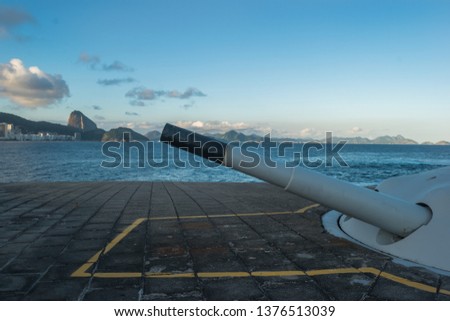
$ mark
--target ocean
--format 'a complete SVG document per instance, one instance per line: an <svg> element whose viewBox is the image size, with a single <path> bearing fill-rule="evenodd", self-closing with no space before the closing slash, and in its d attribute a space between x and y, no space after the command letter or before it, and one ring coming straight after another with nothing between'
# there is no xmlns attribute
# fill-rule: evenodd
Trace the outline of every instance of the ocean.
<svg viewBox="0 0 450 321"><path fill-rule="evenodd" d="M11 142L0 142L0 183L23 182L89 181L173 181L196 182L258 182L259 180L228 168L211 163L199 162L200 166L187 165L182 168L173 162L177 152L171 147L164 153L165 144L153 143L153 148L147 148L139 154L137 150L132 148L128 159L123 153L121 157L131 160L126 164L111 168L102 166L102 162L111 164L113 158L105 156L102 152L102 142ZM339 154L348 166L342 166L335 161L331 167L323 165L313 169L328 175L360 185L372 185L390 177L421 172L439 167L450 166L450 146L408 145L345 145ZM273 160L293 162L302 158L291 152L284 156L274 155ZM312 161L325 160L326 156L323 152L312 149ZM148 159L167 163L167 166L152 167L147 163ZM197 160L199 159L181 151L180 160Z"/></svg>

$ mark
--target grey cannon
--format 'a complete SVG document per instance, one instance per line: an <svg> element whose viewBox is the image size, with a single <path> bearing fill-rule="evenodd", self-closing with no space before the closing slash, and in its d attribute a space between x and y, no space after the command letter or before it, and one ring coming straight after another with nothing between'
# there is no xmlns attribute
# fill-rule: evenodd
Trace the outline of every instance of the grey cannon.
<svg viewBox="0 0 450 321"><path fill-rule="evenodd" d="M287 168L283 167L269 167L264 161L249 167L241 165L241 161L245 161L246 157L242 154L239 148L234 149L232 145L167 123L161 135L161 141L203 157L279 186L286 190L321 204L401 237L406 236L428 222L432 215L428 208L390 195L354 185L348 182L338 180L315 171L300 167Z"/></svg>

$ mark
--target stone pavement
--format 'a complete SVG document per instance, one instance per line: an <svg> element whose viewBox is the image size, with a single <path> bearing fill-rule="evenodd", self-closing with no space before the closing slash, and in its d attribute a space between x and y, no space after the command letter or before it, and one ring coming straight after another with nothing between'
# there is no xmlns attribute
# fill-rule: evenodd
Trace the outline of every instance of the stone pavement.
<svg viewBox="0 0 450 321"><path fill-rule="evenodd" d="M446 300L450 299L450 277L439 275L420 268L405 267L394 263L389 257L371 251L326 233L322 227L320 217L327 209L265 183L188 183L146 182L98 182L92 183L50 183L0 184L0 300Z"/></svg>

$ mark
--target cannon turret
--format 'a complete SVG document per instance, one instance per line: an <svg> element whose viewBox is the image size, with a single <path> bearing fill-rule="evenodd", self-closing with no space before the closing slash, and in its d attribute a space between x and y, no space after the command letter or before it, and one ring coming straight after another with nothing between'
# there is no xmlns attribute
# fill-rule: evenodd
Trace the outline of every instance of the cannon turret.
<svg viewBox="0 0 450 321"><path fill-rule="evenodd" d="M290 168L283 166L269 166L265 161L247 166L242 166L249 158L235 145L226 143L167 123L161 135L161 141L232 168L281 187L288 191L333 209L339 213L339 225L346 234L360 242L383 252L429 266L450 271L450 251L443 245L450 241L450 167L419 174L389 179L377 186L375 190L362 187L330 177L313 170L298 166ZM437 248L443 249L444 253L437 254Z"/></svg>

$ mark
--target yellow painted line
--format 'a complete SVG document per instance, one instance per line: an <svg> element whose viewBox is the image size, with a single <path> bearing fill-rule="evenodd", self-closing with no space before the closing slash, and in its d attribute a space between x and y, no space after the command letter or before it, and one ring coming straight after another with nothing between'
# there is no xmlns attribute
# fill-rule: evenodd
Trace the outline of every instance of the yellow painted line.
<svg viewBox="0 0 450 321"><path fill-rule="evenodd" d="M86 271L94 264L92 263L86 263L81 266L75 271L71 274L71 277L91 277L91 273L87 273Z"/></svg>
<svg viewBox="0 0 450 321"><path fill-rule="evenodd" d="M321 205L319 204L313 204L308 206L307 206L296 211L293 213L299 214L303 214L309 210L313 208L319 207Z"/></svg>
<svg viewBox="0 0 450 321"><path fill-rule="evenodd" d="M421 283L409 280L405 278L394 275L386 272L382 272L379 270L375 268L360 268L359 270L364 273L370 273L376 276L379 276L384 278L404 285L413 288L432 293L437 293L437 288L432 286L431 286ZM443 294L450 295L450 291L441 288L439 292Z"/></svg>
<svg viewBox="0 0 450 321"><path fill-rule="evenodd" d="M245 277L276 277L299 276L320 276L327 275L348 274L369 273L392 281L406 286L412 288L431 293L437 293L437 288L421 283L409 280L405 278L381 271L375 268L368 267L359 269L353 268L323 269L311 270L305 272L300 270L282 271L264 271L242 272L231 272L219 271L221 272L175 273L166 272L160 273L155 273L149 272L144 275L146 278L193 278L197 277L202 278L222 278ZM139 272L96 272L93 276L97 278L141 278L143 274ZM92 263L87 263L71 275L74 277L91 277L90 273L84 271L91 267ZM440 289L439 293L445 295L450 295L450 291L444 289Z"/></svg>
<svg viewBox="0 0 450 321"><path fill-rule="evenodd" d="M143 222L147 220L146 218L140 218L136 220L110 242L109 242L105 248L99 251L93 256L84 264L71 274L72 277L89 277L93 274L85 272L94 265L98 260L101 255L107 253L123 239L133 230Z"/></svg>
<svg viewBox="0 0 450 321"><path fill-rule="evenodd" d="M217 278L236 277L249 277L250 275L250 273L246 272L198 272L197 275L198 277L203 278Z"/></svg>
<svg viewBox="0 0 450 321"><path fill-rule="evenodd" d="M133 230L143 222L147 220L147 218L140 218L136 220L129 226L111 241L105 248L103 254L106 254Z"/></svg>
<svg viewBox="0 0 450 321"><path fill-rule="evenodd" d="M432 293L437 293L437 288L425 284L412 281L405 278L394 275L389 273L383 272L381 272L380 276L386 279L405 285L409 287L413 288Z"/></svg>
<svg viewBox="0 0 450 321"><path fill-rule="evenodd" d="M285 271L264 271L242 272L230 272L222 271L218 272L178 273L145 273L145 278L193 278L197 277L202 278L215 278L254 277L277 277L300 276L318 276L329 275L348 274L369 273L412 288L431 293L437 293L438 288L421 283L409 280L405 278L381 271L375 268L368 267L359 269L353 268L323 269L304 271L297 270ZM93 277L100 278L139 278L144 275L139 272L98 272L93 274ZM93 263L86 263L71 275L74 277L92 277L91 273L84 272L91 267ZM445 295L450 295L450 291L440 288L439 293Z"/></svg>
<svg viewBox="0 0 450 321"><path fill-rule="evenodd" d="M306 275L311 276L329 275L336 274L352 274L359 273L359 271L357 269L353 268L338 268L336 269L324 269L310 270L305 272Z"/></svg>
<svg viewBox="0 0 450 321"><path fill-rule="evenodd" d="M140 272L96 272L94 274L87 272L98 260L101 255L109 252L130 233L137 227L148 219L146 218L141 218L136 220L129 226L112 240L106 247L95 254L85 263L79 267L76 271L71 274L72 277L83 277L110 278L139 278L143 276L147 278L207 278L256 277L274 277L297 276L314 276L344 274L351 274L366 273L381 277L403 285L423 291L433 293L437 293L438 289L434 287L391 274L372 267L352 268L320 269L305 271L296 270L288 271L264 271L242 272L214 272L182 273L173 273L169 272L155 273L150 272L143 274ZM180 217L180 219L209 218L223 217L246 216L280 215L291 214L302 214L311 209L320 206L319 204L314 204L305 207L293 212L276 212L256 213L234 214L228 214L208 216L190 216ZM177 217L154 217L149 220L165 220L178 219ZM450 291L445 289L439 289L439 293L450 296Z"/></svg>
<svg viewBox="0 0 450 321"><path fill-rule="evenodd" d="M371 267L361 267L363 268L358 268L358 269L361 273L365 273L372 274L377 277L378 276L380 275L381 271L378 269Z"/></svg>
<svg viewBox="0 0 450 321"><path fill-rule="evenodd" d="M97 278L138 278L142 277L142 273L138 272L95 272L93 276Z"/></svg>
<svg viewBox="0 0 450 321"><path fill-rule="evenodd" d="M103 249L99 251L86 262L91 263L96 263L98 260L100 256L103 252Z"/></svg>
<svg viewBox="0 0 450 321"><path fill-rule="evenodd" d="M179 218L180 220L185 219L205 219L209 217L205 215L193 215L191 216L182 216L178 217L176 216L158 217L150 217L149 220L151 221L170 220L176 220Z"/></svg>
<svg viewBox="0 0 450 321"><path fill-rule="evenodd" d="M450 297L450 291L444 289L440 289L439 292L440 294L449 295Z"/></svg>
<svg viewBox="0 0 450 321"><path fill-rule="evenodd" d="M246 213L238 214L224 214L210 215L208 216L204 215L186 216L175 217L177 216L163 217L152 217L149 219L150 221L169 220L174 220L181 219L179 220L190 219L198 219L215 218L238 217L248 217L259 216L278 215L299 214L303 214L309 210L316 207L321 206L318 204L313 204L295 211L289 211L267 212Z"/></svg>
<svg viewBox="0 0 450 321"><path fill-rule="evenodd" d="M251 272L251 276L260 277L277 277L296 276L305 276L305 272L301 271L294 270L292 271L257 271Z"/></svg>
<svg viewBox="0 0 450 321"><path fill-rule="evenodd" d="M146 273L145 276L147 278L193 278L195 277L195 273Z"/></svg>
<svg viewBox="0 0 450 321"><path fill-rule="evenodd" d="M364 273L370 273L376 276L379 276L384 278L404 285L413 288L432 293L437 293L437 288L432 286L417 282L385 272L382 272L376 268L372 268L360 268L359 270ZM439 289L439 293L447 295L450 295L450 291L443 289Z"/></svg>

